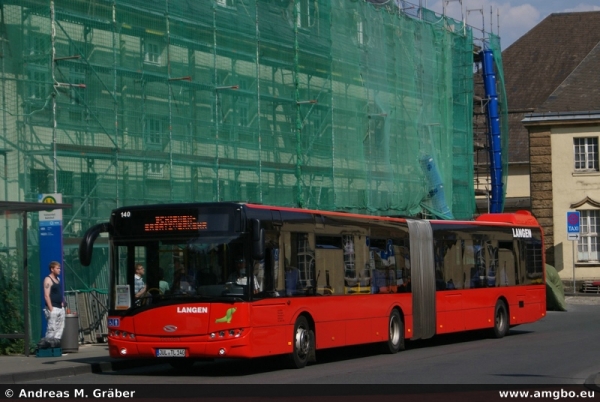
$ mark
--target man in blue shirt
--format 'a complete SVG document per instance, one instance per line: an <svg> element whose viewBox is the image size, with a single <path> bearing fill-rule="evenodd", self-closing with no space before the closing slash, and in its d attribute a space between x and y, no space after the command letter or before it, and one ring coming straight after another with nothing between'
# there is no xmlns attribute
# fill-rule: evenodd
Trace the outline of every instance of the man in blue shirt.
<svg viewBox="0 0 600 402"><path fill-rule="evenodd" d="M135 265L135 269L134 288L135 298L139 298L145 293L146 289L146 287L142 277L145 273L145 269L142 264L138 263Z"/></svg>

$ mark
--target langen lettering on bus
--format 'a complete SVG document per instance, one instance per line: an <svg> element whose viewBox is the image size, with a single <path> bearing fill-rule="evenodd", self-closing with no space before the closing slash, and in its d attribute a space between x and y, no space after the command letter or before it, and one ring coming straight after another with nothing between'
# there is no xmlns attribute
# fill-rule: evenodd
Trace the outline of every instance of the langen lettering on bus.
<svg viewBox="0 0 600 402"><path fill-rule="evenodd" d="M531 229L521 228L513 228L512 231L513 233L513 237L518 238L530 238L532 237L532 233Z"/></svg>
<svg viewBox="0 0 600 402"><path fill-rule="evenodd" d="M208 313L208 307L184 307L178 306L177 309L177 313L194 313L203 314Z"/></svg>

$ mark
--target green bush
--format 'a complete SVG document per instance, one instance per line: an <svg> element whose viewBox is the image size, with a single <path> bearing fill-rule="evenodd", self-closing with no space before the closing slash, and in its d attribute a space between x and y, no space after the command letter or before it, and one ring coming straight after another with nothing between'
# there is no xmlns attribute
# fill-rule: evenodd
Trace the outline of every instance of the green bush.
<svg viewBox="0 0 600 402"><path fill-rule="evenodd" d="M19 273L17 267L15 256L0 254L0 301L0 333L3 334L23 334L24 330L23 297L23 291ZM24 347L24 339L0 339L0 355L23 353Z"/></svg>

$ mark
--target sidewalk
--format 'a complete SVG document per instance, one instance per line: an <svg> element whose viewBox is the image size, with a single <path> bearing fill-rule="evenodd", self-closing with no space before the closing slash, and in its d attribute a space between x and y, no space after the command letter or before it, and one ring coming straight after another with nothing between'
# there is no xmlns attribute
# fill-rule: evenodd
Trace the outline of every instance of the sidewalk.
<svg viewBox="0 0 600 402"><path fill-rule="evenodd" d="M138 367L144 365L161 363L155 360L126 360L114 359L109 356L107 344L88 344L79 346L79 351L65 354L60 357L36 357L34 353L28 357L23 355L7 356L0 356L0 384L14 384L63 376L72 376L91 373L100 373Z"/></svg>

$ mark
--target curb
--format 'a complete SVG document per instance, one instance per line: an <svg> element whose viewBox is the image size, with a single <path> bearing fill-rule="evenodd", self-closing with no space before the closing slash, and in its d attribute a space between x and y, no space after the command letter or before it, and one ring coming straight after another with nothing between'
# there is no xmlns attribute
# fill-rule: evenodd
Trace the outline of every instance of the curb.
<svg viewBox="0 0 600 402"><path fill-rule="evenodd" d="M596 391L600 391L600 373L595 374L591 375L584 381L584 386L589 389Z"/></svg>
<svg viewBox="0 0 600 402"><path fill-rule="evenodd" d="M0 384L14 384L54 378L58 377L75 376L85 374L96 373L96 374L129 369L150 365L161 364L165 362L155 362L151 360L126 360L124 361L105 361L86 363L78 363L72 366L50 369L27 371L10 374L0 375Z"/></svg>

